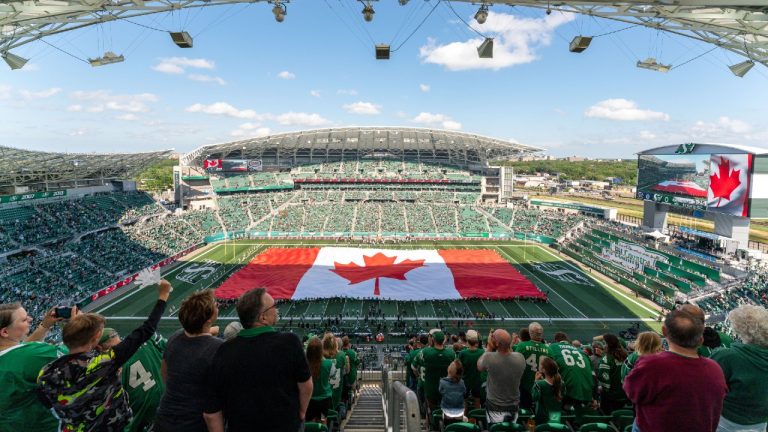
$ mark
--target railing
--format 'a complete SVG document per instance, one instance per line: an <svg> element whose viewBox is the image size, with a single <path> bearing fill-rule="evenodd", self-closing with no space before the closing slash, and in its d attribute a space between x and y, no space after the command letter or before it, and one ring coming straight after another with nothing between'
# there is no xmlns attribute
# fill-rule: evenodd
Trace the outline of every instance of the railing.
<svg viewBox="0 0 768 432"><path fill-rule="evenodd" d="M395 381L386 368L383 368L381 372L382 380L382 394L384 399L386 428L388 432L401 432L401 402L403 405L403 411L405 415L403 426L405 427L404 432L421 432L421 421L417 396L414 392L404 385L402 381Z"/></svg>

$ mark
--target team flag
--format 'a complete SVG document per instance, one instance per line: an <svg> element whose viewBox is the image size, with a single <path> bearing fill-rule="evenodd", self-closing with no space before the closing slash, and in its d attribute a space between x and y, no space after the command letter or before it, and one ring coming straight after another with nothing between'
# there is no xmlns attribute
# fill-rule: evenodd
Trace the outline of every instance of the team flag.
<svg viewBox="0 0 768 432"><path fill-rule="evenodd" d="M264 286L275 299L296 299L342 297L357 298L379 297L383 299L398 300L455 299L474 297L509 298L519 296L544 298L544 294L494 250L404 250L325 247L321 248L271 248L255 257L250 263L226 280L216 291L217 298L232 299L253 288Z"/></svg>
<svg viewBox="0 0 768 432"><path fill-rule="evenodd" d="M713 154L710 158L710 183L707 196L707 208L720 212L743 217L749 216L749 202L750 174L752 170L753 158L751 154Z"/></svg>

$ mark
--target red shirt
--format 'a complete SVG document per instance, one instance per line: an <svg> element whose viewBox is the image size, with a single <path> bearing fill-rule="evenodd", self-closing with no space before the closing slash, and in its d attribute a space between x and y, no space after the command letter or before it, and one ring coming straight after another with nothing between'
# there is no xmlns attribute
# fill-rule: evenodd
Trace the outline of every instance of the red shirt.
<svg viewBox="0 0 768 432"><path fill-rule="evenodd" d="M637 425L642 432L687 431L716 432L727 387L722 370L716 362L705 357L689 358L668 351L657 354L641 356L625 380L623 387L630 400L635 404Z"/></svg>

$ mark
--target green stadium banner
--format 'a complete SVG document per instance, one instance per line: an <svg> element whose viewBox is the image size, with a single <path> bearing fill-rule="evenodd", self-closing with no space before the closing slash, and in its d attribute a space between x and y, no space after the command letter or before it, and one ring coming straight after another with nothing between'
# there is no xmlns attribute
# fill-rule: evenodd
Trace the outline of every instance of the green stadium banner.
<svg viewBox="0 0 768 432"><path fill-rule="evenodd" d="M291 190L295 187L291 184L289 185L274 185L255 187L229 188L214 188L214 192L219 193L235 193L244 192L263 191L286 190Z"/></svg>
<svg viewBox="0 0 768 432"><path fill-rule="evenodd" d="M182 180L186 181L205 180L209 180L210 178L209 176L205 175L190 175L188 176L182 176Z"/></svg>
<svg viewBox="0 0 768 432"><path fill-rule="evenodd" d="M5 203L23 202L27 201L50 198L57 197L62 197L67 195L67 190L61 190L59 191L53 191L32 193L24 194L10 195L0 196L0 204Z"/></svg>

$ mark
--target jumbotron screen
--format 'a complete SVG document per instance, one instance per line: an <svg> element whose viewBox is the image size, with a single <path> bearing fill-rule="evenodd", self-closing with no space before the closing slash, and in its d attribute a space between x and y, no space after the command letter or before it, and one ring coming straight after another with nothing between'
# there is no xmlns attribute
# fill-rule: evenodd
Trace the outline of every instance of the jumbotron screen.
<svg viewBox="0 0 768 432"><path fill-rule="evenodd" d="M638 175L637 198L689 209L710 211L745 217L749 217L749 195L753 158L752 154L721 154L689 153L668 155L640 155L638 162Z"/></svg>

